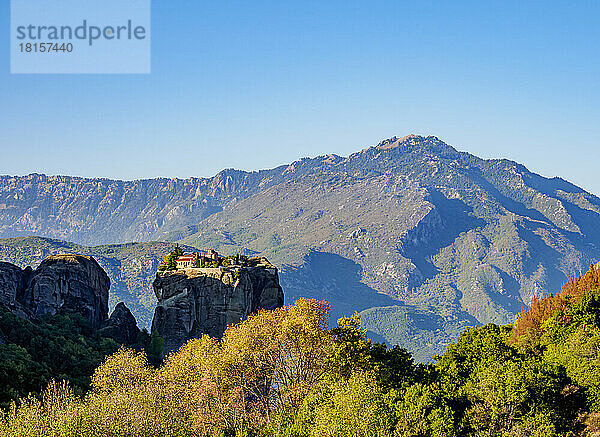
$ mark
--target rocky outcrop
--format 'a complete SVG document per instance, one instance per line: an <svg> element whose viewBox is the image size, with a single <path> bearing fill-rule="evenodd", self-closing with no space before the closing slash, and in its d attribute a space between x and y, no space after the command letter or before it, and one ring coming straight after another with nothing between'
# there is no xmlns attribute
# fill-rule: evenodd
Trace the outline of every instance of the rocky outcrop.
<svg viewBox="0 0 600 437"><path fill-rule="evenodd" d="M150 329L156 303L152 285L159 264L163 261L164 255L174 249L176 243L153 242L133 243L91 247L74 244L58 240L39 237L31 236L8 239L0 239L0 260L21 266L30 265L39 265L47 256L69 253L76 253L93 257L106 272L110 279L109 308L114 308L118 302L124 302L133 314L140 328ZM179 246L186 252L192 252L198 249L183 244Z"/></svg>
<svg viewBox="0 0 600 437"><path fill-rule="evenodd" d="M108 294L110 286L110 280L105 272L92 257L80 255L55 255L46 258L35 271L23 297L23 305L35 316L68 312L74 312L82 315L91 322L94 328L100 328L102 324L108 317Z"/></svg>
<svg viewBox="0 0 600 437"><path fill-rule="evenodd" d="M111 338L120 344L124 344L128 345L136 342L140 333L136 320L129 309L121 302L116 306L109 319L105 323L101 331L102 336Z"/></svg>
<svg viewBox="0 0 600 437"><path fill-rule="evenodd" d="M18 316L28 318L34 318L45 315L73 312L83 315L91 323L94 328L99 329L108 317L108 296L110 281L107 275L93 258L86 256L69 254L52 256L45 258L34 272L29 266L23 270L16 266L6 263L0 263L0 302L10 309Z"/></svg>
<svg viewBox="0 0 600 437"><path fill-rule="evenodd" d="M226 270L218 268L197 268L158 273L153 285L158 302L151 329L164 339L164 353L175 350L191 338L198 338L205 334L218 338L222 336L227 326L239 322L260 309L274 309L283 306L283 292L278 279L277 270L259 267Z"/></svg>
<svg viewBox="0 0 600 437"><path fill-rule="evenodd" d="M0 302L19 317L27 318L28 314L21 303L23 292L32 275L32 270L29 266L24 270L12 264L4 262L0 262Z"/></svg>

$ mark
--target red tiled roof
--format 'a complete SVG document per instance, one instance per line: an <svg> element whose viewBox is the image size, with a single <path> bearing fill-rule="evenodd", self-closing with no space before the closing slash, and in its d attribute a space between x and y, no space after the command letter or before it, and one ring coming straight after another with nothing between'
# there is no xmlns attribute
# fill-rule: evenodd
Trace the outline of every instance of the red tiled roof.
<svg viewBox="0 0 600 437"><path fill-rule="evenodd" d="M186 254L178 257L177 260L182 262L185 261L195 261L197 255L198 256L204 256L207 254L217 254L217 252L212 249L210 249L204 252L199 252L190 254Z"/></svg>

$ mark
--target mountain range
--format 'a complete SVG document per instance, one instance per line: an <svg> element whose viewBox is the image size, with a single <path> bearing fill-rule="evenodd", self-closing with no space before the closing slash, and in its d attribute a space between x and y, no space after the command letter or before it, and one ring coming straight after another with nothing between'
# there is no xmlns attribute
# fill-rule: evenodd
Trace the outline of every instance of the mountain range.
<svg viewBox="0 0 600 437"><path fill-rule="evenodd" d="M148 326L155 300L150 287L158 262L176 241L190 249L212 247L223 253L261 254L280 267L280 280L288 303L302 296L328 300L334 318L357 311L371 338L406 347L422 361L443 350L465 326L489 323L511 323L516 313L535 296L557 291L566 278L586 271L590 263L600 260L600 199L563 179L541 177L518 163L504 159L482 159L449 146L436 137L394 137L346 157L330 155L304 159L269 170L250 172L228 169L211 178L122 181L46 175L0 176L0 237L0 259L21 265L34 264L53 252L70 251L95 256L111 277L113 295L126 302L142 326Z"/></svg>

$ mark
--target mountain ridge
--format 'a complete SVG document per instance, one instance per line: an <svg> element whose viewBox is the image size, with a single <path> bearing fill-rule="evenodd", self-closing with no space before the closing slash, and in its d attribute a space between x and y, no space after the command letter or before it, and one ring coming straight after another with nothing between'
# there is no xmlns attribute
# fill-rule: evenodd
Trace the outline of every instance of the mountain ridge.
<svg viewBox="0 0 600 437"><path fill-rule="evenodd" d="M213 247L224 253L262 253L282 268L280 278L289 303L301 295L331 300L335 317L344 312L363 311L367 330L391 343L422 338L417 355L420 359L436 351L434 344L447 342L464 326L491 322L507 324L532 297L560 287L567 277L584 272L591 262L600 260L600 199L569 182L532 173L523 165L507 159L484 159L459 151L434 136L392 137L345 157L330 155L300 159L273 169L250 172L227 169L210 178L121 181L58 178L39 185L40 176L26 179L0 177L0 235L37 234L89 244L125 241L164 240L196 247Z"/></svg>

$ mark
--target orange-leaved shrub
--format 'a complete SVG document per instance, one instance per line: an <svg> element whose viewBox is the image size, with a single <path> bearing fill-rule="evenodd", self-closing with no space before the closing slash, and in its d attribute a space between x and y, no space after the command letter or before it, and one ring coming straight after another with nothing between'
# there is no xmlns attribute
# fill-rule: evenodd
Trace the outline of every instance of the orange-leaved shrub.
<svg viewBox="0 0 600 437"><path fill-rule="evenodd" d="M577 276L570 278L563 284L559 293L555 295L548 295L538 298L534 296L528 309L523 309L517 316L512 334L511 342L529 346L538 345L542 332L544 323L558 312L563 310L567 304L579 302L587 291L600 288L600 266L596 266L592 263L588 272L581 276ZM563 312L562 317L562 322L568 323L568 314Z"/></svg>

